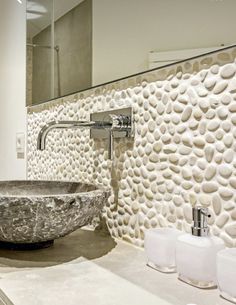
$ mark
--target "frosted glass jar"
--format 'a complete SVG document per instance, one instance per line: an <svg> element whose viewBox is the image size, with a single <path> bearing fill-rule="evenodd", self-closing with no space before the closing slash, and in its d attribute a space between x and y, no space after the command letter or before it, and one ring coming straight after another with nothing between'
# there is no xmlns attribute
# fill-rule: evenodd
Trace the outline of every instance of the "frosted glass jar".
<svg viewBox="0 0 236 305"><path fill-rule="evenodd" d="M225 249L217 253L217 278L219 290L222 297L236 304L236 248L232 248L228 249Z"/></svg>
<svg viewBox="0 0 236 305"><path fill-rule="evenodd" d="M177 239L183 232L173 228L158 228L156 229L151 229L146 231L145 234L144 246L147 259L147 265L157 270L162 272L169 273L176 272L176 264L175 257L176 243Z"/></svg>
<svg viewBox="0 0 236 305"><path fill-rule="evenodd" d="M199 288L211 288L217 286L216 269L216 258L218 251L222 250L225 246L223 241L219 238L214 236L205 237L201 237L195 236L188 234L184 234L178 238L176 249L176 260L178 276L179 279L189 284Z"/></svg>

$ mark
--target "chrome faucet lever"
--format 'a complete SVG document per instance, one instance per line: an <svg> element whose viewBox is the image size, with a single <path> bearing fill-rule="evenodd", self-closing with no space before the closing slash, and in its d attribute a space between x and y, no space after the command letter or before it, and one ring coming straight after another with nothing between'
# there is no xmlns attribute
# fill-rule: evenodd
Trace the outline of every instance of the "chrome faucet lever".
<svg viewBox="0 0 236 305"><path fill-rule="evenodd" d="M112 119L112 125L111 129L113 130L122 131L126 130L125 131L131 130L131 117L126 115L120 115L110 114L110 118Z"/></svg>

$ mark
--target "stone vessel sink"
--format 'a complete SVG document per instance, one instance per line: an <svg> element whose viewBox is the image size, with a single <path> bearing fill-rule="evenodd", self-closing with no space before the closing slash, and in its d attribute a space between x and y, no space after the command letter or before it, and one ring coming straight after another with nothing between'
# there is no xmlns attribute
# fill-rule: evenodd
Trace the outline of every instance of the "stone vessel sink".
<svg viewBox="0 0 236 305"><path fill-rule="evenodd" d="M15 244L19 245L26 244L37 244L40 246L51 244L54 239L64 236L81 227L90 223L94 216L98 216L109 196L110 191L93 185L71 182L47 181L0 181L0 245L5 244Z"/></svg>

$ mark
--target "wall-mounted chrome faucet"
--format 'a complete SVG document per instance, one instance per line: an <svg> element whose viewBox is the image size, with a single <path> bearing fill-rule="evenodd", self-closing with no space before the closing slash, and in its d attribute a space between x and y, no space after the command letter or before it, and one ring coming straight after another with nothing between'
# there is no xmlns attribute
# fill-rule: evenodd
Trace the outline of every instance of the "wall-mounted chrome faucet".
<svg viewBox="0 0 236 305"><path fill-rule="evenodd" d="M130 106L129 108L125 108L103 112L94 113L90 115L90 121L52 121L46 124L40 131L38 135L37 144L37 150L44 150L46 147L46 139L49 132L53 129L64 129L71 128L90 129L90 137L95 139L108 138L108 158L112 160L113 150L113 139L116 138L129 137L133 137L134 134L133 125L132 109Z"/></svg>

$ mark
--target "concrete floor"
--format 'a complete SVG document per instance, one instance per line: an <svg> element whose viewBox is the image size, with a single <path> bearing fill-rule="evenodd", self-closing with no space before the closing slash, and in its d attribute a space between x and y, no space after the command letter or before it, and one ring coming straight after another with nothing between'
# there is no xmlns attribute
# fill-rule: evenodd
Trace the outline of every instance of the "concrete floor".
<svg viewBox="0 0 236 305"><path fill-rule="evenodd" d="M155 305L186 305L190 304L199 305L226 305L230 303L220 298L218 290L203 290L192 287L177 280L176 274L166 274L160 273L146 266L144 251L122 241L116 241L104 233L87 230L78 230L73 233L56 241L53 247L45 249L32 251L14 251L0 250L0 287L2 291L0 295L2 299L1 305L79 305Z"/></svg>

